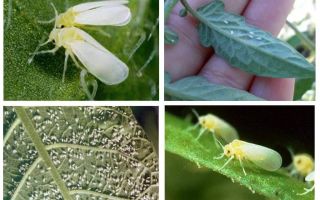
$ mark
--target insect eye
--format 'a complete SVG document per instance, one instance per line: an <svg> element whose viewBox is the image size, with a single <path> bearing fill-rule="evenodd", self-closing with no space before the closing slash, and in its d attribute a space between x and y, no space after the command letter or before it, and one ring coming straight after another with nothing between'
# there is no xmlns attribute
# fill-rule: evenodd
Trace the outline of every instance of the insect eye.
<svg viewBox="0 0 320 200"><path fill-rule="evenodd" d="M62 24L60 28L64 28L66 26L63 25Z"/></svg>
<svg viewBox="0 0 320 200"><path fill-rule="evenodd" d="M54 45L56 43L54 39L53 38L52 42Z"/></svg>

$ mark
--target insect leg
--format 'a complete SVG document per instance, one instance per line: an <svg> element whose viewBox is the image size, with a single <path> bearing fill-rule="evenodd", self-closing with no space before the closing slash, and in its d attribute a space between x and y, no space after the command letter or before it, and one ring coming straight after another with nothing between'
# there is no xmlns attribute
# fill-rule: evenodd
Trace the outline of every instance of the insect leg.
<svg viewBox="0 0 320 200"><path fill-rule="evenodd" d="M216 136L214 129L210 129L210 130L212 133L213 138L216 146L217 148L222 147L223 148L222 144L220 142Z"/></svg>
<svg viewBox="0 0 320 200"><path fill-rule="evenodd" d="M190 131L195 129L201 124L197 123L195 125L186 129L188 131Z"/></svg>
<svg viewBox="0 0 320 200"><path fill-rule="evenodd" d="M35 56L35 55L44 54L51 53L53 54L60 48L56 46L55 48L51 50L39 51L37 50L41 47L39 46L38 46L35 51L36 52L34 52L30 54L31 56L28 60L28 64L31 64Z"/></svg>
<svg viewBox="0 0 320 200"><path fill-rule="evenodd" d="M73 53L69 53L70 57L71 57L75 64L78 68L83 69L83 67L81 67L81 66L77 60L74 56L74 54Z"/></svg>
<svg viewBox="0 0 320 200"><path fill-rule="evenodd" d="M246 175L247 175L242 163L242 161L243 160L239 159L240 164L243 171L246 177Z"/></svg>
<svg viewBox="0 0 320 200"><path fill-rule="evenodd" d="M199 135L197 136L196 140L200 140L199 139L206 131L206 129L202 128L200 131Z"/></svg>
<svg viewBox="0 0 320 200"><path fill-rule="evenodd" d="M69 56L69 54L67 50L65 52L65 58L63 72L62 81L64 84L66 69L67 71L67 64Z"/></svg>
<svg viewBox="0 0 320 200"><path fill-rule="evenodd" d="M88 87L88 85L85 79L87 75L87 71L86 69L82 69L81 73L80 74L80 82L83 89L87 96L90 100L93 100L95 96L97 91L98 85L96 80L91 81L90 83L93 87L93 91L91 94Z"/></svg>
<svg viewBox="0 0 320 200"><path fill-rule="evenodd" d="M218 144L221 149L223 149L223 145L221 143L217 138L216 141L217 143L215 144L219 143Z"/></svg>
<svg viewBox="0 0 320 200"><path fill-rule="evenodd" d="M312 187L312 188L309 189L305 188L304 187L305 192L301 193L296 194L301 196L304 195L305 195L310 192L314 190L315 186L314 184Z"/></svg>
<svg viewBox="0 0 320 200"><path fill-rule="evenodd" d="M227 166L227 163L228 165L231 161L232 159L233 161L234 157L233 155L232 157L230 157L227 161L219 170L221 170L225 167Z"/></svg>
<svg viewBox="0 0 320 200"><path fill-rule="evenodd" d="M58 52L59 47L57 45L54 49L41 51L32 53L31 55L35 55L44 54L50 53L54 54L57 50Z"/></svg>
<svg viewBox="0 0 320 200"><path fill-rule="evenodd" d="M224 153L221 153L221 155L217 157L212 158L218 160L223 158L224 157Z"/></svg>
<svg viewBox="0 0 320 200"><path fill-rule="evenodd" d="M56 18L53 18L49 20L38 20L37 22L41 24L49 24L55 21Z"/></svg>

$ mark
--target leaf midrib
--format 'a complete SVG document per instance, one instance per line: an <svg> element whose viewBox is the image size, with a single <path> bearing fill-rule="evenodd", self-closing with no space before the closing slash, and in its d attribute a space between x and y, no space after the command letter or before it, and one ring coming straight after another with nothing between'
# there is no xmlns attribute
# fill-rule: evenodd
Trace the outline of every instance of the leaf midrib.
<svg viewBox="0 0 320 200"><path fill-rule="evenodd" d="M231 37L233 36L227 32L223 31L223 29L219 30L221 29L217 28L210 23L209 20L208 20L204 17L203 16L201 12L197 11L201 17L200 20L203 23L209 27L213 30L223 35L231 40L235 41L242 44L243 46L247 46L255 50L256 51L260 52L260 54L266 54L272 58L275 58L281 62L288 63L289 63L299 69L299 66L301 65L298 65L293 62L287 61L287 59L282 59L282 57L280 57L280 58L272 54L268 53L268 51L263 51L259 48L257 48L254 46L250 44L248 44L239 39L235 37ZM271 67L265 67L264 68L268 69ZM303 67L305 68L303 69L309 69L307 68ZM247 24L250 26L253 26L251 25Z"/></svg>
<svg viewBox="0 0 320 200"><path fill-rule="evenodd" d="M15 107L16 112L29 136L38 152L39 156L39 158L40 156L47 167L52 176L53 180L59 189L61 194L65 200L72 200L72 197L71 197L67 188L58 171L50 157L40 137L35 129L31 120L27 114L24 107Z"/></svg>

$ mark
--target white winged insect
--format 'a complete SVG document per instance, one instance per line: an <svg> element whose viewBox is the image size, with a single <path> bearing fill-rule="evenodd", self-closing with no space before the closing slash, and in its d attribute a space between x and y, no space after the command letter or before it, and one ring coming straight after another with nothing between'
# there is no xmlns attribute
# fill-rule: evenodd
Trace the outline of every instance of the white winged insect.
<svg viewBox="0 0 320 200"><path fill-rule="evenodd" d="M306 153L294 154L292 150L289 149L290 152L293 160L292 164L288 167L286 168L290 170L290 175L295 176L299 179L301 179L301 180L314 170L314 161L311 155L310 155Z"/></svg>
<svg viewBox="0 0 320 200"><path fill-rule="evenodd" d="M198 120L197 124L192 128L195 128L199 126L201 126L201 128L197 138L195 139L197 140L207 131L211 132L216 143L218 145L216 136L217 137L223 139L224 141L228 143L233 141L234 140L239 138L237 131L234 127L224 120L215 115L211 114L208 114L201 116L195 111L197 110L192 109L193 113L195 114L198 119Z"/></svg>
<svg viewBox="0 0 320 200"><path fill-rule="evenodd" d="M97 82L93 82L94 92L91 95L87 87L85 79L86 71L87 70L102 82L108 85L113 85L121 83L127 78L129 71L127 65L100 44L87 33L75 27L76 26L93 25L105 25L122 26L128 24L131 18L131 13L129 8L124 5L129 2L120 0L118 1L106 1L92 2L80 4L70 8L66 12L59 15L53 4L51 4L54 9L56 17L48 22L52 22L55 21L55 27L51 32L48 40L39 46L42 46L50 42L55 42L55 48L51 50L35 52L33 55L48 53L54 53L61 47L65 47L65 60L62 81L64 82L68 58L70 56L77 66L82 69L81 76L81 83L84 90L89 98L93 99L97 86ZM77 57L83 65L82 67L76 59ZM29 61L31 64L33 56Z"/></svg>
<svg viewBox="0 0 320 200"><path fill-rule="evenodd" d="M58 28L87 25L102 26L106 25L121 26L125 25L129 23L131 19L131 13L129 8L124 5L129 2L126 0L109 0L105 1L100 1L84 3L75 6L70 8L64 13L57 16L55 20L55 26Z"/></svg>
<svg viewBox="0 0 320 200"><path fill-rule="evenodd" d="M305 181L309 183L312 182L314 182L315 177L313 176L315 176L315 172L314 171L310 172L305 178ZM313 186L310 188L304 188L305 192L297 194L300 195L304 195L308 194L308 193L313 191L315 187L314 183Z"/></svg>
<svg viewBox="0 0 320 200"><path fill-rule="evenodd" d="M55 27L58 28L70 27L74 26L81 27L86 25L99 26L111 25L112 26L121 26L125 25L129 23L131 19L131 14L130 9L125 5L128 4L128 0L107 0L103 1L99 1L83 3L79 4L68 9L66 12L59 14L58 13L55 7L51 2L51 5L55 12L55 18L48 21L39 21L43 23L48 23L55 22Z"/></svg>
<svg viewBox="0 0 320 200"><path fill-rule="evenodd" d="M259 167L265 170L270 171L275 171L279 169L281 167L282 163L282 159L281 155L277 152L269 148L251 143L239 140L235 140L230 143L224 146L223 148L224 152L220 156L215 158L216 159L221 159L225 156L229 158L226 162L220 169L220 170L227 166L233 159L238 159L240 163L242 170L246 176L246 172L243 166L242 161L246 160L250 161Z"/></svg>
<svg viewBox="0 0 320 200"><path fill-rule="evenodd" d="M58 29L54 28L50 34L49 39L45 44L51 42L55 42L55 48L51 50L36 52L34 54L54 53L61 47L65 47L65 59L63 75L63 80L64 80L66 69L67 71L67 63L69 55L75 63L80 69L84 69L79 63L76 58L77 57L83 65L88 71L102 82L108 85L112 85L120 83L126 79L128 75L128 68L125 63L124 63L114 55L106 49L87 33L75 27L71 27L69 28ZM92 98L92 96L86 92L88 96ZM86 82L82 80L82 84ZM84 79L82 75L81 79Z"/></svg>

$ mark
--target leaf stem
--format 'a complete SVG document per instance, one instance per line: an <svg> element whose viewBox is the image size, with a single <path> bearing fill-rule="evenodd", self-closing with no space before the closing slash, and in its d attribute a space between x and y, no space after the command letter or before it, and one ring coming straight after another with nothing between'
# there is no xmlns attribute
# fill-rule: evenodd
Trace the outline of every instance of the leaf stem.
<svg viewBox="0 0 320 200"><path fill-rule="evenodd" d="M194 17L201 21L203 21L203 18L193 9L191 7L188 3L187 0L180 0L180 1L186 9L187 11L191 13Z"/></svg>
<svg viewBox="0 0 320 200"><path fill-rule="evenodd" d="M178 2L180 0L166 0L165 3L164 8L164 12L165 22L167 21L169 17L172 10Z"/></svg>
<svg viewBox="0 0 320 200"><path fill-rule="evenodd" d="M310 49L314 54L315 50L315 46L313 42L311 40L298 30L298 28L292 23L288 21L286 21L287 25L296 33L300 40L302 40L302 44L303 42L309 50Z"/></svg>
<svg viewBox="0 0 320 200"><path fill-rule="evenodd" d="M39 154L39 158L40 156L50 172L54 181L59 189L61 193L61 194L65 200L71 200L73 199L69 193L68 189L60 176L58 171L54 164L53 163L47 151L46 152L46 148L36 130L33 124L33 123L27 114L24 108L25 107L15 107L16 112L22 123L25 129L32 141Z"/></svg>

